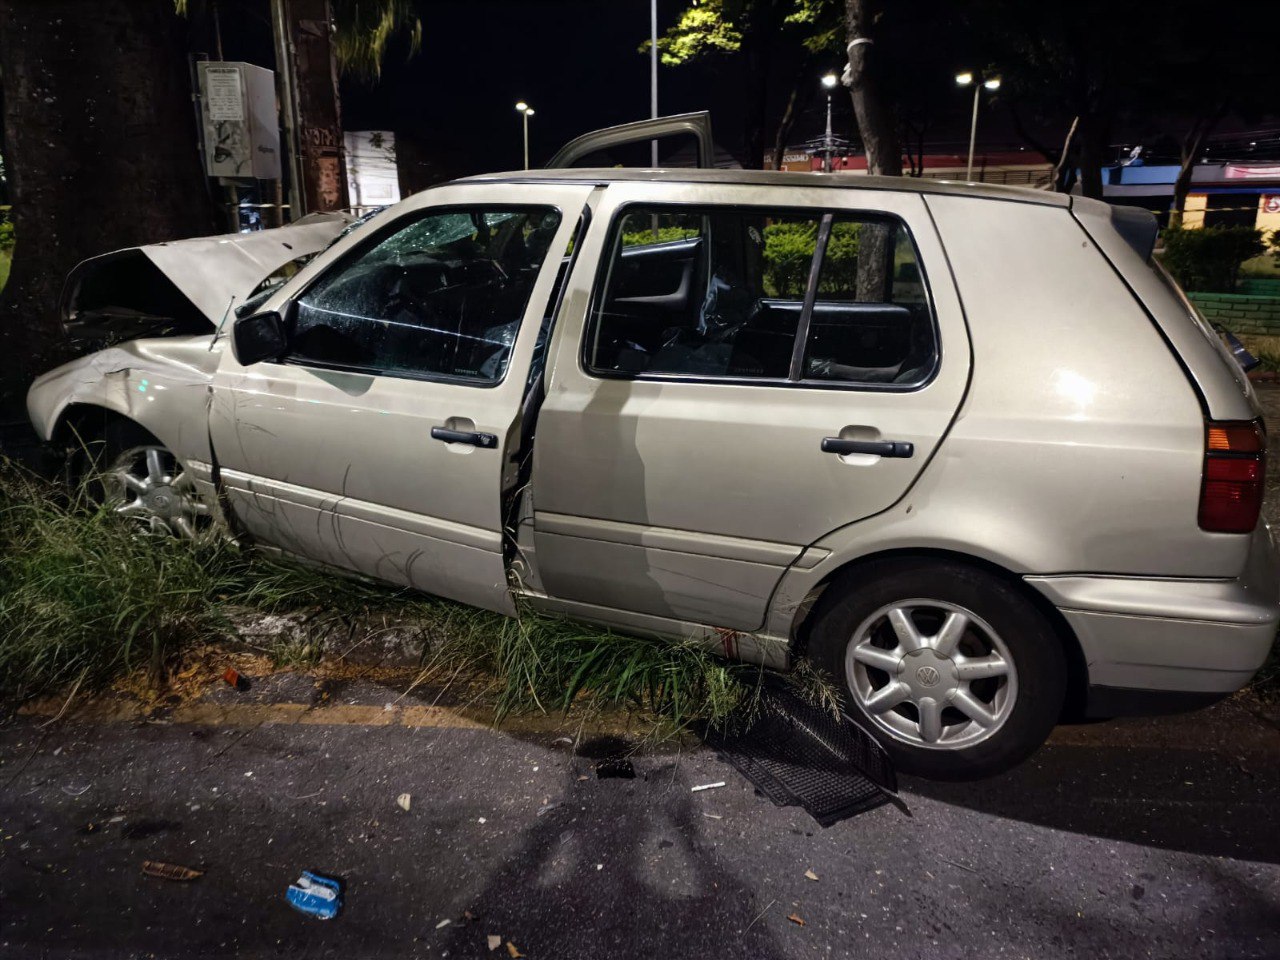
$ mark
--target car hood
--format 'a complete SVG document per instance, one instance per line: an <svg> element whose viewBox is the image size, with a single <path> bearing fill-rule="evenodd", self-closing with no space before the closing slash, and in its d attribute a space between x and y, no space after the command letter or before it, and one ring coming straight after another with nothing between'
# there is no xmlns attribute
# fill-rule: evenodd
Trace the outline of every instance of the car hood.
<svg viewBox="0 0 1280 960"><path fill-rule="evenodd" d="M325 248L355 219L345 212L311 214L288 226L250 233L197 238L126 248L85 260L73 269L64 284L59 311L65 332L74 339L130 338L147 334L197 334L219 325L234 302L242 302L267 278L292 261L312 256Z"/></svg>

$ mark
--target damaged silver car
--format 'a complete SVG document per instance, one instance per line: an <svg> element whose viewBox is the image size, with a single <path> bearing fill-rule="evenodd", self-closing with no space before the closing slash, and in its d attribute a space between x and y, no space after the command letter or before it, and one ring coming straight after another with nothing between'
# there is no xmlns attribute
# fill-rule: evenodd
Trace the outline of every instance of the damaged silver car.
<svg viewBox="0 0 1280 960"><path fill-rule="evenodd" d="M1261 509L1266 436L1249 382L1151 256L1156 227L1150 215L1056 194L925 180L701 170L565 169L475 177L417 193L318 255L246 315L223 322L231 292L190 300L203 327L127 342L48 373L30 390L30 416L45 439L96 433L119 469L119 509L184 534L215 520L251 543L512 615L517 602L630 631L703 639L728 655L783 667L804 653L841 680L849 709L909 773L952 778L990 775L1026 758L1064 714L1110 715L1193 708L1241 688L1267 657L1280 615L1277 558ZM162 267L180 293L190 259Z"/></svg>

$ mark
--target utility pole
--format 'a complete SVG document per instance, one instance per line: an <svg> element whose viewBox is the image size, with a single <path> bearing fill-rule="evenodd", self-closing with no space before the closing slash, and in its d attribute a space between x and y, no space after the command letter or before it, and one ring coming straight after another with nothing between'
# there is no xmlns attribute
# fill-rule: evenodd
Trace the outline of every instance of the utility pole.
<svg viewBox="0 0 1280 960"><path fill-rule="evenodd" d="M289 138L294 157L291 169L295 174L290 193L291 219L296 220L307 212L337 210L349 207L336 61L332 44L332 18L329 0L272 0L279 73L288 78L281 83L282 103L287 127L292 120Z"/></svg>
<svg viewBox="0 0 1280 960"><path fill-rule="evenodd" d="M977 83L975 75L972 71L965 71L955 75L956 84L961 87L973 85L973 98L971 126L966 176L966 181L972 181L973 166L976 142L976 134L980 101L980 92L984 88L993 93L1001 87L1001 78L997 76L986 79Z"/></svg>
<svg viewBox="0 0 1280 960"><path fill-rule="evenodd" d="M656 119L658 115L658 23L657 0L650 0L651 26L650 74L651 100L651 118ZM659 163L658 154L658 140L651 140L651 166L657 168Z"/></svg>
<svg viewBox="0 0 1280 960"><path fill-rule="evenodd" d="M289 221L299 219L305 212L302 200L301 184L303 180L293 73L293 61L286 27L285 0L271 0L271 8L274 48L276 62L277 96L284 129L289 173ZM278 225L283 225L287 220L279 209Z"/></svg>
<svg viewBox="0 0 1280 960"><path fill-rule="evenodd" d="M529 156L529 118L535 113L534 109L524 101L520 101L516 105L515 109L523 115L523 162L525 171L530 169Z"/></svg>
<svg viewBox="0 0 1280 960"><path fill-rule="evenodd" d="M840 79L833 73L828 73L821 78L821 83L827 94L826 115L826 124L824 140L824 172L831 173L833 168L833 157L835 150L835 140L833 132L833 114L832 93Z"/></svg>

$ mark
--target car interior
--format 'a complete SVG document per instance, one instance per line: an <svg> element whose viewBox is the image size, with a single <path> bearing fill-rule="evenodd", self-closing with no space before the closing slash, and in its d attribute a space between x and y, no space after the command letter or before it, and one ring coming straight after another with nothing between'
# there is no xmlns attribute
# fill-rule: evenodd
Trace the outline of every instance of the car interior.
<svg viewBox="0 0 1280 960"><path fill-rule="evenodd" d="M289 361L359 369L398 375L441 375L493 381L501 379L527 302L561 218L554 210L527 211L476 210L427 216L383 239L298 300Z"/></svg>
<svg viewBox="0 0 1280 960"><path fill-rule="evenodd" d="M604 292L588 340L589 366L604 375L666 375L753 379L788 379L820 219L723 209L695 214L643 211L626 214L616 229ZM937 358L933 322L913 248L904 226L894 222L837 220L823 265L808 328L801 379L912 385L926 378ZM881 254L873 261L857 262L858 237L866 249Z"/></svg>

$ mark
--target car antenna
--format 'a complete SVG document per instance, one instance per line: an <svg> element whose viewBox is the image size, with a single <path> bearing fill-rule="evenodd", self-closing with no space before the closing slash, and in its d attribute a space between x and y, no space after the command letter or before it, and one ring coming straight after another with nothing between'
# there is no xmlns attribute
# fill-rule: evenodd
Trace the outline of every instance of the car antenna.
<svg viewBox="0 0 1280 960"><path fill-rule="evenodd" d="M236 297L233 293L230 299L222 317L215 330L215 336L211 339L208 352L212 352L213 346L220 337L227 318L230 314L233 305Z"/></svg>

